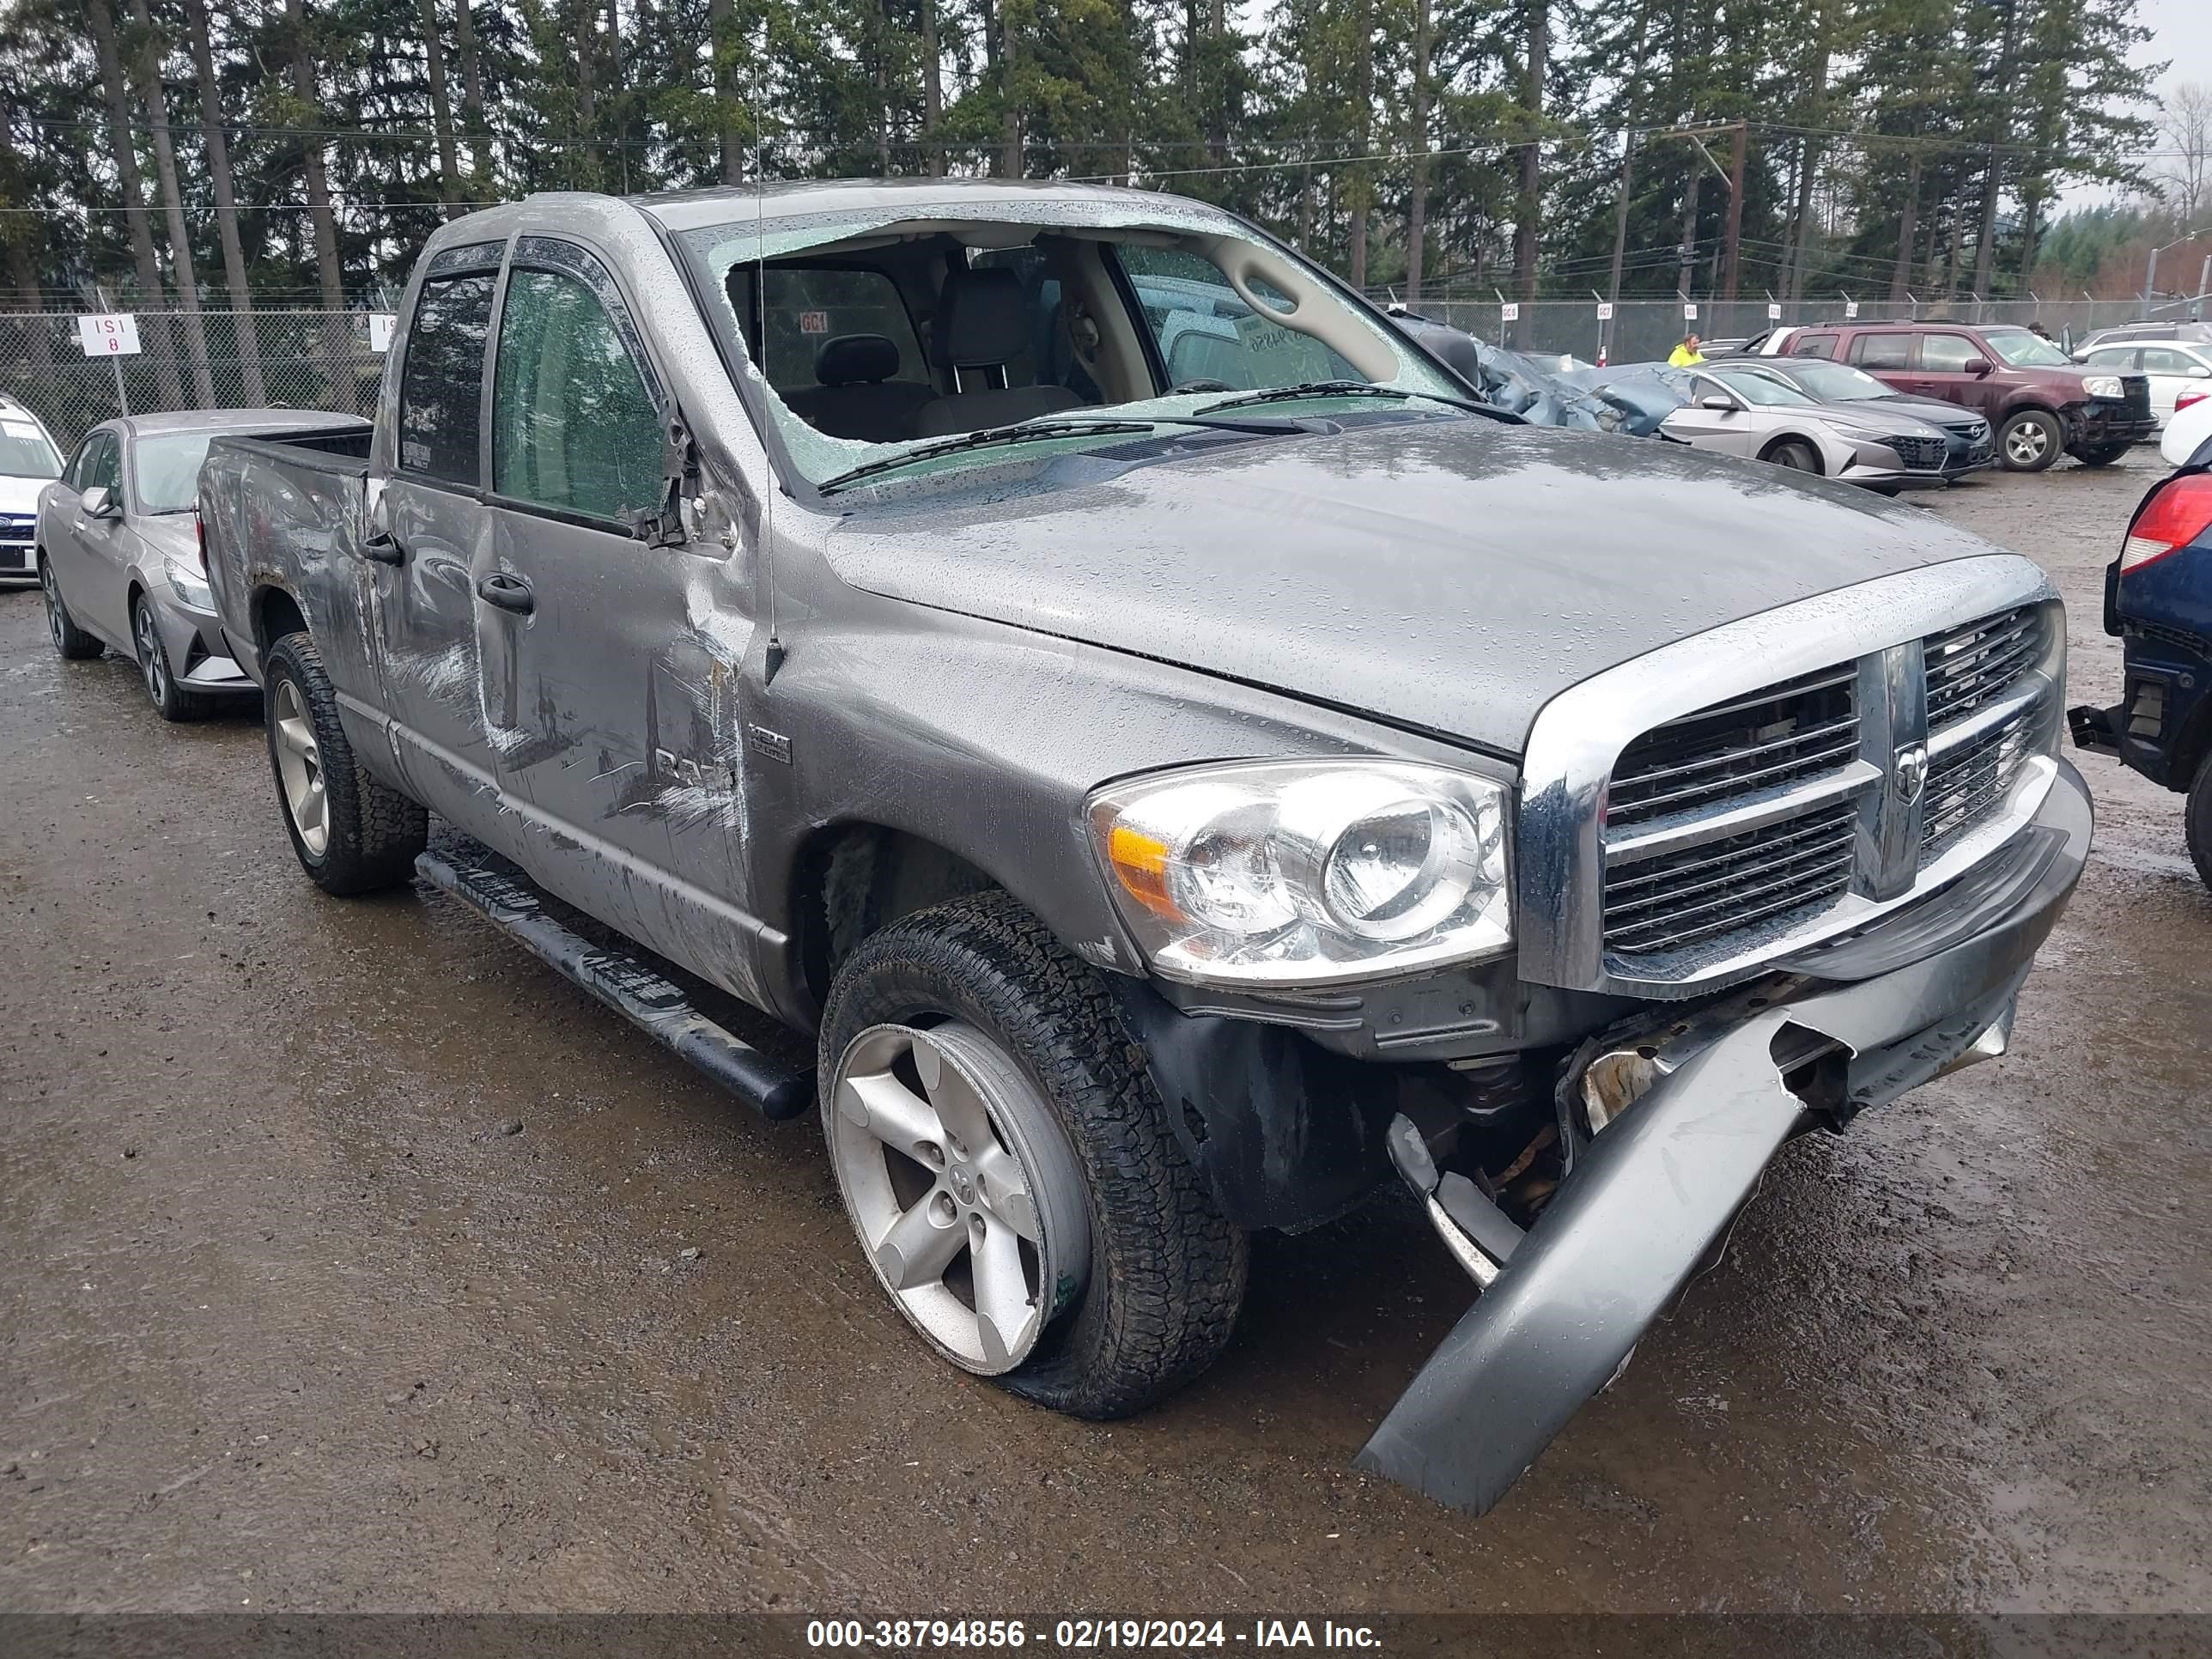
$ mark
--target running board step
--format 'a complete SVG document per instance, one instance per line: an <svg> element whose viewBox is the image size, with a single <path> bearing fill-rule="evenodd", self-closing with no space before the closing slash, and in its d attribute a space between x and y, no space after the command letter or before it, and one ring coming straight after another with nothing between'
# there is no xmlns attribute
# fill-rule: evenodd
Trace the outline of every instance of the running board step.
<svg viewBox="0 0 2212 1659"><path fill-rule="evenodd" d="M690 994L643 954L592 941L560 921L553 901L508 861L475 843L443 844L416 857L417 874L468 906L701 1073L772 1120L789 1120L807 1112L814 1100L814 1080L744 1041L703 1012Z"/></svg>

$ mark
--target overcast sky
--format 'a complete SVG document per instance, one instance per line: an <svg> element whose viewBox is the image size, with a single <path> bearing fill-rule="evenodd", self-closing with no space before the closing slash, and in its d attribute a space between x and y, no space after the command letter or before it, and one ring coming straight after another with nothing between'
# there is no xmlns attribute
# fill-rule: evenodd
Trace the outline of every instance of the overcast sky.
<svg viewBox="0 0 2212 1659"><path fill-rule="evenodd" d="M2179 82L2192 82L2212 86L2212 0L2138 0L2137 20L2153 32L2153 39L2138 51L2135 59L2140 63L2166 62L2169 65L2158 88L2161 91ZM2114 194L2107 189L2077 187L2061 198L2064 208L2084 207L2111 199ZM2163 164L2154 161L2148 164L2155 170ZM2163 142L2154 148L2170 148Z"/></svg>

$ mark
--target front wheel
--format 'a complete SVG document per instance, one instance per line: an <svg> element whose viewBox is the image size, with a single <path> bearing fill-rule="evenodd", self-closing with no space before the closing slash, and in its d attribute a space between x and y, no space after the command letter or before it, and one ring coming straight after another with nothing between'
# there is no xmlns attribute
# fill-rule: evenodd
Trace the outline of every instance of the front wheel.
<svg viewBox="0 0 2212 1659"><path fill-rule="evenodd" d="M2131 446L2124 443L2086 448L2075 452L2076 459L2087 465L2100 467L2111 465L2119 460Z"/></svg>
<svg viewBox="0 0 2212 1659"><path fill-rule="evenodd" d="M1822 473L1823 468L1819 453L1811 443L1797 439L1788 439L1777 443L1766 451L1762 459L1784 468L1819 475Z"/></svg>
<svg viewBox="0 0 2212 1659"><path fill-rule="evenodd" d="M1246 1284L1247 1240L1221 1216L1179 1142L1105 982L1006 895L982 893L901 918L860 943L840 969L824 1012L820 1048L823 1128L839 1190L874 1272L900 1312L939 1355L1042 1405L1081 1417L1106 1419L1137 1411L1203 1371L1226 1345Z"/></svg>
<svg viewBox="0 0 2212 1659"><path fill-rule="evenodd" d="M2006 471L2039 472L2052 465L2063 452L2063 431L2057 416L2045 410L2030 410L2019 412L2006 421L2000 430L1998 446Z"/></svg>
<svg viewBox="0 0 2212 1659"><path fill-rule="evenodd" d="M337 700L311 636L297 630L278 638L266 653L265 700L267 739L279 800L294 850L304 871L325 891L342 897L371 892L408 882L428 839L428 814L422 806L371 776L356 761L338 719Z"/></svg>
<svg viewBox="0 0 2212 1659"><path fill-rule="evenodd" d="M149 699L165 720L179 722L203 720L210 711L210 702L204 695L186 690L179 684L161 637L157 618L150 603L142 594L132 605L132 630L134 647Z"/></svg>
<svg viewBox="0 0 2212 1659"><path fill-rule="evenodd" d="M2199 877L2208 888L2212 888L2212 753L2209 753L2201 763L2187 797L2185 815L2186 845Z"/></svg>

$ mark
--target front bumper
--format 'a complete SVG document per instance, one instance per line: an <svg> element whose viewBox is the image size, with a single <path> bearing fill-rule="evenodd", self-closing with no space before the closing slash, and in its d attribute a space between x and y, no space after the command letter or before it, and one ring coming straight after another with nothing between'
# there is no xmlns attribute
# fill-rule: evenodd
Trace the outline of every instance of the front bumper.
<svg viewBox="0 0 2212 1659"><path fill-rule="evenodd" d="M0 538L0 586L35 584L38 580L33 544L27 536L19 540L11 536Z"/></svg>
<svg viewBox="0 0 2212 1659"><path fill-rule="evenodd" d="M2148 442L2155 438L2160 424L2156 417L2146 410L2132 411L2124 403L2101 401L2075 405L2066 412L2069 447L2106 447L2115 444Z"/></svg>
<svg viewBox="0 0 2212 1659"><path fill-rule="evenodd" d="M213 696L243 696L258 693L258 689L231 656L216 611L190 604L166 580L155 582L148 590L161 636L179 686L192 692Z"/></svg>
<svg viewBox="0 0 2212 1659"><path fill-rule="evenodd" d="M1893 1099L1943 1071L2000 1048L2018 990L2082 872L2094 823L2089 795L2077 772L2063 762L2040 813L2004 850L1945 889L1861 932L1779 964L1784 978L1763 981L1694 1016L1631 1036L1654 1048L1657 1080L1589 1144L1557 1196L1524 1236L1486 1243L1462 1225L1445 1241L1480 1282L1470 1249L1488 1264L1487 1287L1425 1365L1359 1455L1357 1464L1474 1514L1492 1508L1577 1410L1619 1372L1644 1333L1751 1194L1773 1153L1796 1132ZM1455 1225L1443 1197L1468 1198L1435 1188L1424 1194L1439 1231ZM1400 1158L1416 1187L1423 1158Z"/></svg>

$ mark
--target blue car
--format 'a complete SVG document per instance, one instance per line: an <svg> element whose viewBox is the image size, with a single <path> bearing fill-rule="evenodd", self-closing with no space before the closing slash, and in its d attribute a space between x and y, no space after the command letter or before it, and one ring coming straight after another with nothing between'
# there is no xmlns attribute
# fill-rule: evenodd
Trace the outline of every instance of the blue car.
<svg viewBox="0 0 2212 1659"><path fill-rule="evenodd" d="M2212 440L2207 440L2178 471L2152 488L2135 511L2119 557L2106 569L2105 631L2124 641L2124 696L2112 708L2075 707L2069 715L2075 743L2083 750L2112 755L2154 781L2188 796L2185 817L2188 849L2202 879L2212 887Z"/></svg>

